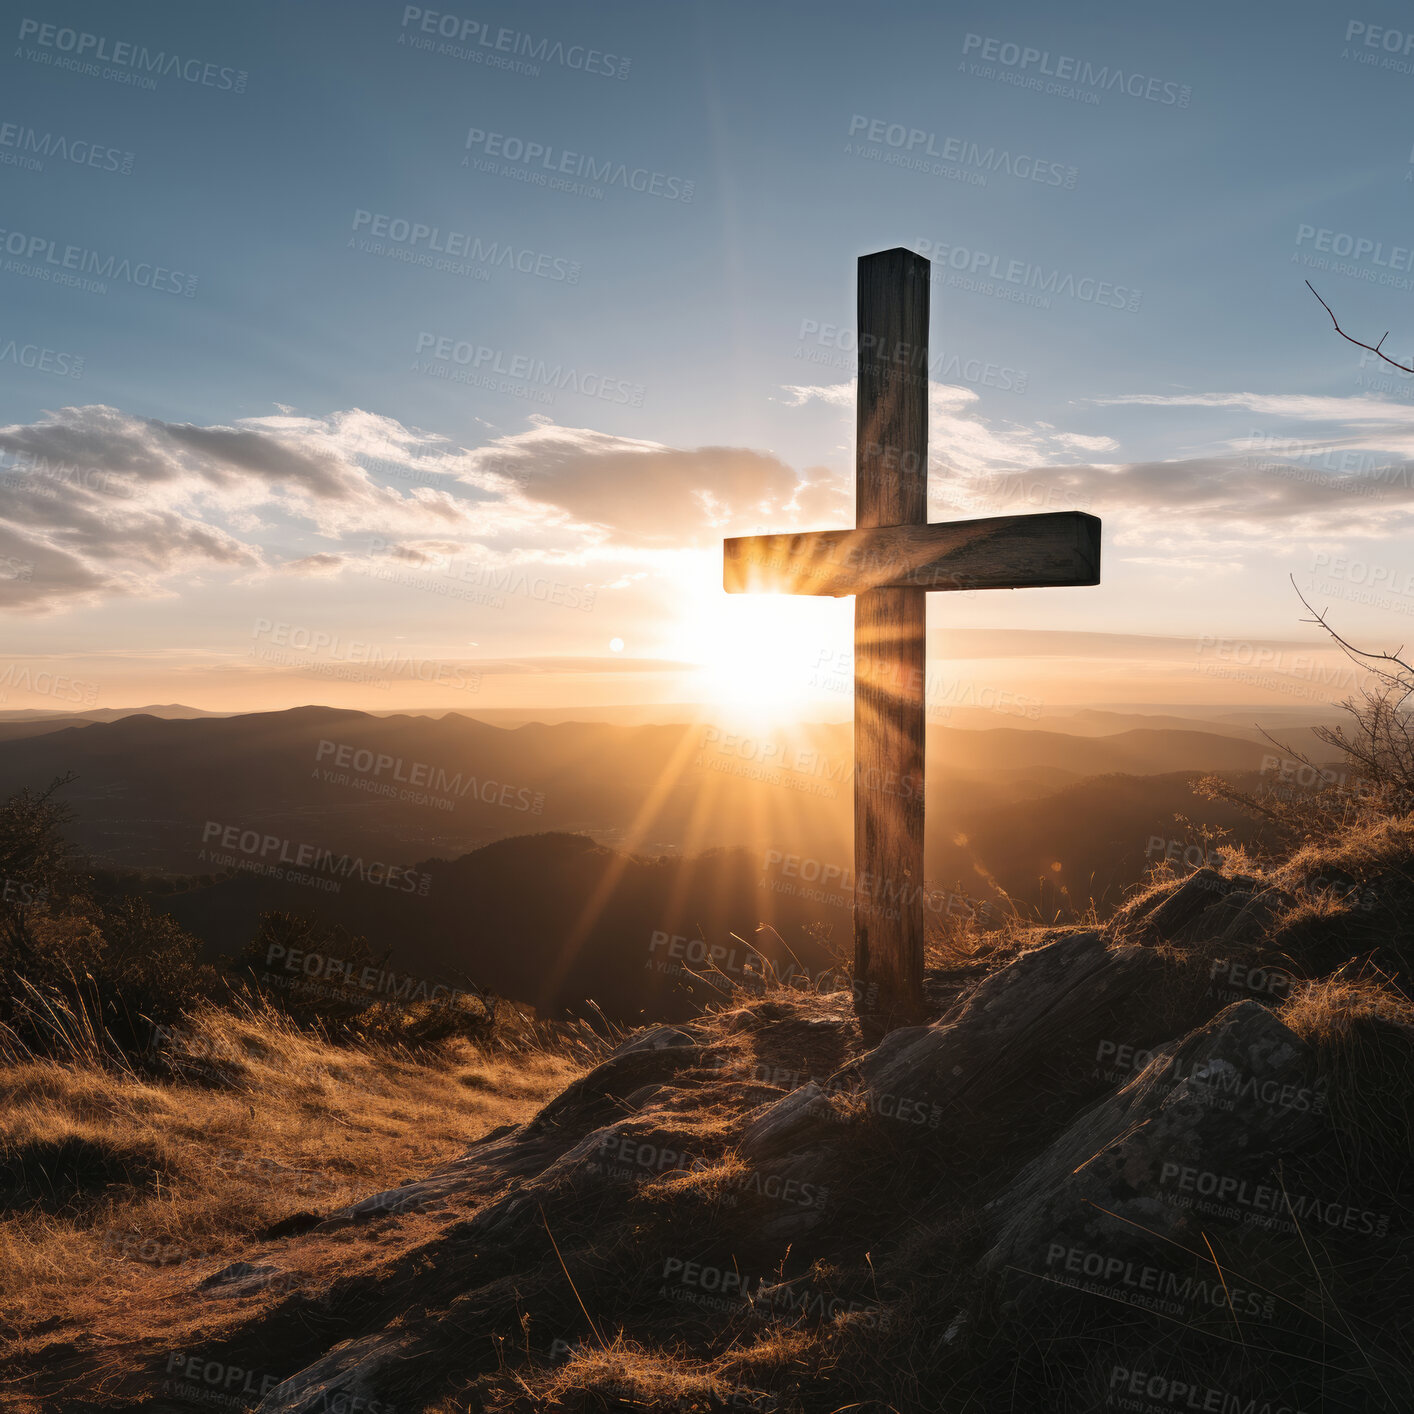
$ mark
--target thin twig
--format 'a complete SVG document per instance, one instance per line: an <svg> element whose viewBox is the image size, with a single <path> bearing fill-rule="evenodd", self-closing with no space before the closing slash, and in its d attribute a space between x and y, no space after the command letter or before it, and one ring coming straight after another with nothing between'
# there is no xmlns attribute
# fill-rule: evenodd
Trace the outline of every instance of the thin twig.
<svg viewBox="0 0 1414 1414"><path fill-rule="evenodd" d="M1290 578L1297 593L1303 604L1313 616L1310 620L1304 621L1318 624L1352 657L1390 662L1395 664L1407 673L1414 674L1414 667L1398 656L1404 651L1402 647L1393 654L1360 649L1351 644L1329 626L1324 613L1319 613L1313 609L1298 587L1293 573Z"/></svg>
<svg viewBox="0 0 1414 1414"><path fill-rule="evenodd" d="M1414 368L1400 364L1382 353L1380 346L1388 336L1388 331L1382 336L1379 344L1372 346L1347 334L1341 328L1330 306L1322 299L1307 279L1307 286L1330 315L1336 332L1352 344L1377 354L1382 360L1403 372L1414 374Z"/></svg>
<svg viewBox="0 0 1414 1414"><path fill-rule="evenodd" d="M1246 1345L1228 1287L1222 1269L1207 1233L1200 1230L1200 1234L1203 1238L1213 1264L1218 1274L1228 1306L1228 1310L1238 1334L1239 1341L1245 1346Z"/></svg>
<svg viewBox="0 0 1414 1414"><path fill-rule="evenodd" d="M569 1272L548 1224L542 1206L540 1212L544 1226L556 1256L573 1293L601 1348L607 1348L603 1336L587 1309Z"/></svg>
<svg viewBox="0 0 1414 1414"><path fill-rule="evenodd" d="M1391 688L1401 689L1401 695L1394 707L1396 713L1414 692L1414 667L1400 656L1404 650L1402 645L1394 654L1359 649L1334 630L1327 621L1325 613L1315 611L1299 588L1293 573L1289 578L1301 602L1312 616L1307 622L1317 624L1336 642L1353 662L1378 676ZM1381 662L1393 664L1402 671L1402 675L1389 670L1370 666Z"/></svg>

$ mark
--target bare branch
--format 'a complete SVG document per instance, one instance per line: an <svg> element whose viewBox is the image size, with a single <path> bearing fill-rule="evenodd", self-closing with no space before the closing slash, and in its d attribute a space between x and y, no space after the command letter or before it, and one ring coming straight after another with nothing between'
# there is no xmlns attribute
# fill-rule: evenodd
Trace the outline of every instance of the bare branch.
<svg viewBox="0 0 1414 1414"><path fill-rule="evenodd" d="M1373 683L1360 687L1358 695L1338 704L1351 718L1351 731L1339 725L1317 724L1309 729L1319 742L1342 753L1351 766L1360 785L1358 809L1362 814L1408 812L1414 804L1414 720L1406 706L1414 692L1414 668L1402 657L1403 647L1391 654L1358 648L1331 628L1325 613L1314 610L1291 576L1291 582L1312 623L1319 625L1356 665L1373 676Z"/></svg>
<svg viewBox="0 0 1414 1414"><path fill-rule="evenodd" d="M1394 654L1362 650L1347 641L1329 625L1324 614L1314 610L1301 592L1293 574L1290 579L1304 607L1312 614L1312 618L1304 621L1318 624L1357 664L1362 660L1392 663L1410 677L1414 679L1414 668L1397 655L1403 651L1402 647ZM1414 690L1404 679L1399 679L1393 674L1380 669L1373 669L1396 680L1408 689L1406 695Z"/></svg>
<svg viewBox="0 0 1414 1414"><path fill-rule="evenodd" d="M1357 346L1377 354L1382 360L1403 372L1414 374L1414 368L1400 364L1383 354L1380 347L1388 336L1388 331L1381 337L1379 344L1372 346L1348 335L1341 328L1330 306L1322 299L1308 280L1305 283L1330 316L1335 330L1343 338Z"/></svg>

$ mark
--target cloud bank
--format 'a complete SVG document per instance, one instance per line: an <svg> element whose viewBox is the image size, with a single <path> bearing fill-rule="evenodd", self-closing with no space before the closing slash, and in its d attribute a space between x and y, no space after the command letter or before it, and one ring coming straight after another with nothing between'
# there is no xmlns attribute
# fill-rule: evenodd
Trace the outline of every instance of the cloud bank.
<svg viewBox="0 0 1414 1414"><path fill-rule="evenodd" d="M533 419L529 428L468 450L436 434L358 409L312 418L284 408L276 415L214 426L167 422L97 405L64 408L0 432L0 604L35 613L121 595L159 595L201 576L332 576L386 559L415 565L468 552L490 563L629 564L674 549L711 547L724 535L851 524L853 474L840 468L793 468L770 452L731 446L681 448ZM1131 394L1093 400L1097 405L1243 411L1267 419L1274 431L1231 438L1208 455L1165 461L1104 461L1119 446L1112 437L986 418L972 389L932 384L931 506L934 517L1082 508L1111 517L1121 544L1161 558L1262 539L1398 535L1414 527L1414 408L1375 399L1239 393ZM824 406L852 425L853 384L786 386L781 400L790 407Z"/></svg>

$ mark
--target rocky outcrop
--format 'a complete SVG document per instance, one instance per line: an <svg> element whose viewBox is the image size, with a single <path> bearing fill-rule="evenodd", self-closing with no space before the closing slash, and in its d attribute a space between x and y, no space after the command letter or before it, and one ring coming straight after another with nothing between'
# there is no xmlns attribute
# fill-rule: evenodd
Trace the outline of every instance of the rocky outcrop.
<svg viewBox="0 0 1414 1414"><path fill-rule="evenodd" d="M1239 956L1245 969L1294 900L1262 881L1201 870L1137 901L1108 928L1034 933L990 973L959 969L948 984L949 1009L931 1025L898 1030L862 1055L858 1028L836 1000L753 999L731 1010L631 1037L524 1124L493 1131L451 1164L322 1217L322 1233L416 1212L435 1216L406 1230L435 1237L398 1259L398 1292L371 1278L334 1303L351 1318L321 1326L283 1361L262 1414L310 1414L325 1409L435 1408L452 1384L492 1380L506 1351L483 1338L515 1331L524 1315L568 1350L610 1331L666 1350L687 1331L700 1350L766 1349L777 1309L792 1338L834 1340L841 1311L882 1350L897 1316L909 1344L880 1355L895 1371L915 1357L972 1360L985 1345L1007 1368L970 1407L987 1408L1024 1362L1077 1335L1070 1403L1032 1407L1104 1407L1118 1373L1203 1369L1209 1350L1287 1370L1304 1398L1303 1350L1338 1347L1331 1294L1346 1268L1323 1250L1306 1214L1330 1210L1316 1158L1334 1143L1320 1057L1274 1010L1274 995L1227 1004L1208 963ZM201 1294L218 1310L299 1268L285 1253L258 1252L206 1279ZM1331 1356L1320 1392L1331 1407L1362 1408L1368 1380L1353 1344ZM1246 1408L1247 1377L1233 1364L1200 1390ZM545 1370L545 1348L527 1349L517 1400ZM862 1347L844 1343L824 1362L836 1372ZM278 1313L279 1330L300 1328L300 1309Z"/></svg>
<svg viewBox="0 0 1414 1414"><path fill-rule="evenodd" d="M1310 1149L1325 1129L1324 1096L1312 1050L1264 1006L1242 1001L1181 1041L1157 1051L1127 1085L1080 1115L990 1205L995 1237L981 1264L1015 1318L1026 1320L1048 1314L1061 1324L1081 1294L1221 1334L1255 1326L1248 1338L1265 1347L1296 1344L1319 1333L1320 1313L1302 1310L1309 1283L1301 1278L1295 1211L1275 1174L1278 1163Z"/></svg>
<svg viewBox="0 0 1414 1414"><path fill-rule="evenodd" d="M431 1211L460 1197L474 1197L490 1185L510 1179L528 1180L544 1173L570 1153L580 1157L584 1139L624 1112L636 1095L642 1101L661 1094L682 1072L705 1062L706 1051L691 1035L675 1027L660 1027L628 1039L603 1062L551 1100L524 1126L502 1126L471 1146L465 1154L423 1177L369 1196L325 1216L315 1231L329 1231L412 1211Z"/></svg>
<svg viewBox="0 0 1414 1414"><path fill-rule="evenodd" d="M548 1220L559 1230L565 1214L589 1209L620 1215L641 1186L658 1177L693 1174L734 1156L746 1162L752 1182L737 1180L740 1195L730 1198L739 1228L784 1246L817 1226L825 1216L826 1182L845 1128L845 1102L810 1083L790 1091L733 1079L701 1038L679 1028L663 1027L630 1038L523 1125L497 1130L428 1176L367 1197L325 1217L316 1231L329 1232L408 1213L465 1208L470 1216L454 1226L456 1250L488 1254L550 1244ZM393 1407L422 1368L435 1366L447 1341L460 1341L466 1299L456 1295L449 1314L415 1327L391 1327L342 1343L270 1392L260 1406L261 1414L313 1414L314 1410ZM706 1134L672 1118L692 1088L707 1084L734 1098L741 1120L728 1130L708 1124ZM232 1268L228 1277L237 1285L250 1274ZM537 1262L559 1264L558 1255L537 1255Z"/></svg>
<svg viewBox="0 0 1414 1414"><path fill-rule="evenodd" d="M1315 1137L1323 1123L1324 1097L1310 1048L1269 1010L1254 1001L1234 1004L1180 1042L1155 1051L1130 1082L1082 1114L1047 1149L1023 1169L993 1205L1000 1225L985 1264L994 1271L1031 1263L1052 1240L1133 1244L1142 1231L1162 1239L1182 1237L1205 1220L1183 1203L1184 1192L1171 1167L1224 1175L1229 1189L1267 1173L1278 1156L1294 1152Z"/></svg>
<svg viewBox="0 0 1414 1414"><path fill-rule="evenodd" d="M666 1025L652 1028L626 1039L611 1054L610 1059L647 1052L683 1047L690 1047L697 1044L693 1036L680 1028Z"/></svg>
<svg viewBox="0 0 1414 1414"><path fill-rule="evenodd" d="M1081 931L1032 949L983 980L954 1010L931 1026L895 1030L859 1063L870 1112L882 1119L896 1120L920 1133L956 1131L984 1112L994 1124L1027 1108L1039 1082L1067 1063L1089 1067L1101 1039L1112 1035L1129 999L1158 976L1159 961L1152 951L1136 946L1110 948L1096 931Z"/></svg>
<svg viewBox="0 0 1414 1414"><path fill-rule="evenodd" d="M260 1414L328 1414L332 1410L365 1411L369 1414L391 1414L393 1406L381 1392L387 1384L387 1373L406 1355L413 1342L401 1332L389 1331L338 1344L318 1361L268 1392L259 1407Z"/></svg>
<svg viewBox="0 0 1414 1414"><path fill-rule="evenodd" d="M1294 905L1295 897L1283 889L1245 875L1228 876L1205 866L1164 887L1142 894L1121 908L1103 931L1107 941L1194 947L1215 944L1234 950L1255 946L1270 934L1277 919Z"/></svg>
<svg viewBox="0 0 1414 1414"><path fill-rule="evenodd" d="M1206 865L1181 878L1166 888L1156 888L1141 894L1119 909L1104 930L1107 939L1150 942L1171 940L1211 909L1222 906L1231 894L1249 892L1253 881L1226 876Z"/></svg>

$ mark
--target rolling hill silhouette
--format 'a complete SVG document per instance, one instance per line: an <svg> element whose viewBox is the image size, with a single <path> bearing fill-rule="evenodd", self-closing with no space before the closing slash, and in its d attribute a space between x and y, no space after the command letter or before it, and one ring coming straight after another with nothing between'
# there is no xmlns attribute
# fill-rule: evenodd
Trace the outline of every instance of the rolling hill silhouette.
<svg viewBox="0 0 1414 1414"><path fill-rule="evenodd" d="M451 981L460 976L555 1014L593 997L618 1018L687 1016L702 999L683 992L683 963L745 966L748 945L762 947L778 967L791 960L766 923L813 976L833 963L825 939L848 940L852 899L852 770L848 724L804 726L791 734L749 739L702 725L645 726L571 723L495 727L464 716L388 716L313 706L288 711L176 720L138 714L0 742L0 791L39 785L70 771L74 842L98 866L165 876L205 876L207 884L153 894L214 951L235 952L253 936L261 912L277 908L343 924L393 955L393 966ZM1134 727L1100 736L1010 726L985 730L935 726L929 734L927 916L940 923L1003 891L1051 917L1114 904L1177 837L1176 813L1253 838L1256 827L1227 805L1195 798L1189 784L1199 771L1254 781L1271 744L1189 727ZM357 875L392 871L417 887L369 885Z"/></svg>
<svg viewBox="0 0 1414 1414"><path fill-rule="evenodd" d="M77 778L65 793L77 812L73 835L80 848L105 865L162 872L206 872L200 855L213 827L239 826L322 848L413 858L454 857L501 838L553 830L588 834L602 843L655 853L735 846L793 853L830 862L851 858L851 741L849 724L803 726L790 734L750 739L699 725L629 727L592 722L498 728L463 716L387 716L313 706L278 712L167 721L143 714L0 742L0 789L7 792L72 771ZM1136 728L1098 737L1012 726L982 730L934 726L928 736L928 813L935 827L929 871L956 871L957 834L971 835L1000 808L1023 820L1040 799L1087 778L1258 770L1271 745L1193 729ZM1003 855L982 859L969 877L1017 878L1013 861ZM1154 785L1156 808L1169 812L1170 786ZM1069 839L1086 824L1073 820L1059 838Z"/></svg>
<svg viewBox="0 0 1414 1414"><path fill-rule="evenodd" d="M160 905L217 951L233 954L253 936L261 912L274 909L302 911L366 937L379 952L391 952L385 969L395 976L465 988L467 981L534 1006L542 1016L582 1010L591 998L615 1021L689 1018L729 982L739 986L761 971L758 953L779 974L793 972L802 982L819 983L836 965L813 926L821 911L807 899L763 890L761 860L747 850L716 851L688 858L632 858L574 834L543 834L502 840L456 860L431 860L416 866L417 889L384 886L316 867L300 877L339 883L337 892L248 873L163 898ZM278 986L318 976L275 958L269 969ZM690 976L693 972L717 976L719 986ZM759 923L771 923L777 932L757 932ZM848 927L834 933L847 946Z"/></svg>

